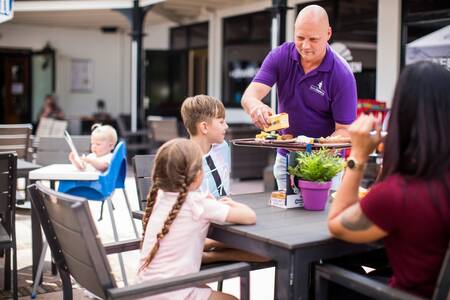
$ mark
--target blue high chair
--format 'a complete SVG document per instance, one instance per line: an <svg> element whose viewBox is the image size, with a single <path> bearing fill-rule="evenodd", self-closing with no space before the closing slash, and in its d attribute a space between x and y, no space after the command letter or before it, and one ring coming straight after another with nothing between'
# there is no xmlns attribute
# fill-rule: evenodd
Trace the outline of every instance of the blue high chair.
<svg viewBox="0 0 450 300"><path fill-rule="evenodd" d="M121 189L123 192L130 217L136 237L139 238L139 237L136 225L132 216L132 211L125 189L125 181L127 168L126 155L126 147L124 142L120 141L114 149L113 156L109 167L107 170L100 174L98 180L92 181L68 180L60 181L58 191L63 193L83 197L93 201L102 201L99 221L102 220L104 202L107 201L112 224L115 241L118 241L118 234L113 211L114 207L111 200L115 189ZM123 264L121 256L119 257L123 275L125 276ZM126 283L126 277L124 277L125 285Z"/></svg>

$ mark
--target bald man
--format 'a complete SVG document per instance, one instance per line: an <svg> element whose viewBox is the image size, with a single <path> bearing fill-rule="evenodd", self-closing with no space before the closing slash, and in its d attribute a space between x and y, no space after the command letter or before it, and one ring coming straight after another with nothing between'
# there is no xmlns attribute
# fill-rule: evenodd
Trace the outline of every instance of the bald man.
<svg viewBox="0 0 450 300"><path fill-rule="evenodd" d="M278 94L278 113L285 112L289 114L290 128L282 130L282 134L303 135L311 137L324 137L332 135L348 136L347 128L356 119L357 98L355 78L348 64L337 54L330 47L328 43L332 33L327 14L323 8L317 5L310 5L301 10L295 21L295 41L286 43L272 50L267 56L255 77L244 93L241 103L244 109L251 117L256 126L262 128L268 124L268 117L274 113L271 108L261 101L268 93L276 82ZM283 149L278 149L274 169L274 173L279 189L286 189L286 156L289 150Z"/></svg>

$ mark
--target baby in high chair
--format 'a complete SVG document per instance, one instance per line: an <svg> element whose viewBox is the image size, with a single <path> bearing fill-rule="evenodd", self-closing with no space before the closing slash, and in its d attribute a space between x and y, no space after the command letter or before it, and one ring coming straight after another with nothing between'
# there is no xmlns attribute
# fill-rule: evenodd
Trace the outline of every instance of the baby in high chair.
<svg viewBox="0 0 450 300"><path fill-rule="evenodd" d="M91 153L86 156L77 157L73 152L70 152L69 159L73 165L74 165L80 170L96 170L102 172L108 169L112 158L112 152L117 142L117 132L112 126L108 125L95 124L92 126L91 141Z"/></svg>

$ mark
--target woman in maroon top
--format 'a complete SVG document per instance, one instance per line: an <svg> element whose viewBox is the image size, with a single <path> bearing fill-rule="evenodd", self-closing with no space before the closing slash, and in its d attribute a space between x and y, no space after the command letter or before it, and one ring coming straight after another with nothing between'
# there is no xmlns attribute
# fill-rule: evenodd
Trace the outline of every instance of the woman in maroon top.
<svg viewBox="0 0 450 300"><path fill-rule="evenodd" d="M439 65L429 62L420 62L404 68L396 87L386 140L382 173L380 180L360 202L358 198L358 189L368 157L381 140L380 129L380 119L370 115L361 116L350 127L352 146L350 160L341 185L329 212L328 225L331 232L335 237L351 242L362 243L383 239L393 274L390 280L390 285L426 297L431 298L450 238L450 140L448 131L450 127L450 72ZM375 135L369 134L373 130L377 131Z"/></svg>

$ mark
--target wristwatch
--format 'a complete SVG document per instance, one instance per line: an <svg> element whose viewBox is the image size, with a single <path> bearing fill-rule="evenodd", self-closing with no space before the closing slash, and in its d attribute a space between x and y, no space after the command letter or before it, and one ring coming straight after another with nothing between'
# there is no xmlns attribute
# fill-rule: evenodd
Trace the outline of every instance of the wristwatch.
<svg viewBox="0 0 450 300"><path fill-rule="evenodd" d="M361 163L357 161L354 157L349 157L346 162L346 167L353 170L361 170L361 171L365 169L366 165L366 163Z"/></svg>

